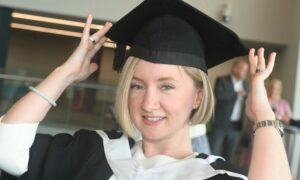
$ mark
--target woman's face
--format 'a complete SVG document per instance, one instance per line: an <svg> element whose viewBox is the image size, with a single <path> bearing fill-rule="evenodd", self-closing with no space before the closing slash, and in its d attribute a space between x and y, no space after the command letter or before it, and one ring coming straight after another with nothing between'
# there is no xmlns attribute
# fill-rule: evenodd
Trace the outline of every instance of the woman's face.
<svg viewBox="0 0 300 180"><path fill-rule="evenodd" d="M184 70L175 65L154 64L146 61L140 60L136 65L135 70L131 84L128 101L129 111L133 122L141 133L144 139L155 141L164 140L173 137L187 130L187 124L192 110L199 106L202 96L202 92L196 88L192 79Z"/></svg>
<svg viewBox="0 0 300 180"><path fill-rule="evenodd" d="M272 96L280 96L281 94L281 83L277 81L274 81L271 86L271 91L270 92Z"/></svg>

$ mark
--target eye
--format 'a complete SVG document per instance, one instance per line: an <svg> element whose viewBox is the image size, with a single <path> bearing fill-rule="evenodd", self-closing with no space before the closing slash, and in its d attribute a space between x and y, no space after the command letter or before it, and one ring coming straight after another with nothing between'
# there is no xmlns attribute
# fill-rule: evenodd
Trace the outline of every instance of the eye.
<svg viewBox="0 0 300 180"><path fill-rule="evenodd" d="M139 84L135 83L133 83L130 85L130 89L133 90L139 90L143 89L143 86Z"/></svg>
<svg viewBox="0 0 300 180"><path fill-rule="evenodd" d="M161 88L162 90L167 91L175 89L175 87L171 85L162 85Z"/></svg>

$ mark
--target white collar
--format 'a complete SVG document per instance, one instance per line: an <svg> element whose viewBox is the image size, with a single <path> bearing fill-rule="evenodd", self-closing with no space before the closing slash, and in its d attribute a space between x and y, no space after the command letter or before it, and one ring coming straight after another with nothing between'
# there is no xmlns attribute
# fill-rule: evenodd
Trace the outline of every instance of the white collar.
<svg viewBox="0 0 300 180"><path fill-rule="evenodd" d="M139 162L142 167L146 169L157 167L168 164L173 162L180 161L179 159L176 159L169 156L163 155L157 155L152 157L146 158L144 155L142 145L142 141L138 141L131 150L132 156L132 158ZM198 154L199 153L195 152L194 153L189 156L188 156L181 160L193 158L195 158Z"/></svg>
<svg viewBox="0 0 300 180"><path fill-rule="evenodd" d="M144 180L155 180L168 179L179 180L186 179L193 180L206 179L213 176L217 175L219 173L213 169L210 165L209 158L205 159L197 158L191 158L179 160L173 159L169 157L165 159L165 163L156 162L154 167L144 168L138 160L133 158L134 155L137 158L142 158L143 156L140 144L139 143L134 147L132 151L130 149L128 138L125 134L119 139L109 139L104 131L97 131L101 138L102 136L105 155L108 163L113 172L116 179L121 180L143 179ZM131 152L136 152L132 154ZM159 158L160 156L154 158Z"/></svg>
<svg viewBox="0 0 300 180"><path fill-rule="evenodd" d="M243 81L244 80L240 80L236 79L233 75L231 75L231 79L234 85L235 84L242 83Z"/></svg>

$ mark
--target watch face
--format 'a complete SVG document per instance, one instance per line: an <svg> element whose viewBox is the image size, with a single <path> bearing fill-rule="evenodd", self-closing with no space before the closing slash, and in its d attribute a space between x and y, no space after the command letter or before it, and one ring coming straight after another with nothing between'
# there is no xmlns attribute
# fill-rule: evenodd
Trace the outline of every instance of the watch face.
<svg viewBox="0 0 300 180"><path fill-rule="evenodd" d="M284 129L283 128L279 128L280 134L283 138L284 133Z"/></svg>
<svg viewBox="0 0 300 180"><path fill-rule="evenodd" d="M278 121L280 121L278 123L278 127L277 127L279 131L281 136L285 135L284 134L284 128L282 123L279 119Z"/></svg>

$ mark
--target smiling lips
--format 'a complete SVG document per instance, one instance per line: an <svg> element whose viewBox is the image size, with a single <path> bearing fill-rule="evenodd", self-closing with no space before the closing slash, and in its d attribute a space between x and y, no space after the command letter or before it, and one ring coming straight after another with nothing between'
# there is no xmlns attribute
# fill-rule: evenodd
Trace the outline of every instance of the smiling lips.
<svg viewBox="0 0 300 180"><path fill-rule="evenodd" d="M165 119L165 117L159 116L150 116L152 117L148 116L143 116L143 120L146 125L151 126L155 126L159 124L159 123Z"/></svg>

